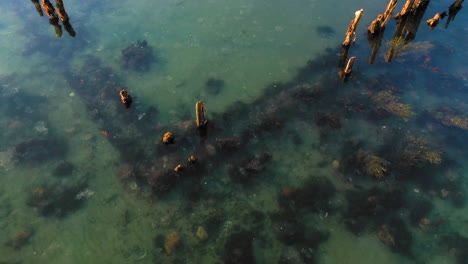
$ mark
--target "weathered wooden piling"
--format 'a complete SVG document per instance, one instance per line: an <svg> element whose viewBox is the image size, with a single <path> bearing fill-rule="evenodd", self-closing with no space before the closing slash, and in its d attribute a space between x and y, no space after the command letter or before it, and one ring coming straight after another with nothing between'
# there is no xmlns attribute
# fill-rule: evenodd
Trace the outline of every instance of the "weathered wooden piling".
<svg viewBox="0 0 468 264"><path fill-rule="evenodd" d="M431 30L432 30L439 24L440 20L442 17L443 16L439 13L436 13L433 18L429 19L426 21L430 29Z"/></svg>
<svg viewBox="0 0 468 264"><path fill-rule="evenodd" d="M377 34L385 27L389 20L397 4L397 0L390 0L386 7L386 8L383 14L379 14L376 19L372 22L368 28L368 33L373 34Z"/></svg>
<svg viewBox="0 0 468 264"><path fill-rule="evenodd" d="M351 20L351 21L346 32L346 35L345 40L344 40L342 45L345 47L349 46L353 40L354 35L355 37L355 32L357 25L363 14L364 10L362 9L355 11L355 18Z"/></svg>
<svg viewBox="0 0 468 264"><path fill-rule="evenodd" d="M205 129L208 122L208 121L206 117L206 110L205 105L201 100L197 102L195 106L196 116L196 125L198 129Z"/></svg>
<svg viewBox="0 0 468 264"><path fill-rule="evenodd" d="M401 11L394 16L395 19L399 19L401 17L406 15L409 11L414 1L415 0L407 0L403 7L402 7Z"/></svg>
<svg viewBox="0 0 468 264"><path fill-rule="evenodd" d="M350 57L346 65L346 66L343 71L340 71L339 76L345 81L347 81L352 71L353 66L356 58L356 56L351 56L353 57Z"/></svg>

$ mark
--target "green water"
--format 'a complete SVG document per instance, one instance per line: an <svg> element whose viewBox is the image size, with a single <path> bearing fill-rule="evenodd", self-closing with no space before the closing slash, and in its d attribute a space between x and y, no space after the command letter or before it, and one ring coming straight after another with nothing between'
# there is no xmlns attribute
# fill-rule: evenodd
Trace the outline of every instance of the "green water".
<svg viewBox="0 0 468 264"><path fill-rule="evenodd" d="M468 242L467 177L468 77L467 52L468 34L466 10L462 9L446 29L446 18L431 32L424 21L448 8L453 2L431 2L423 16L416 37L392 63L386 63L384 58L395 29L395 20L390 20L375 61L371 66L367 61L370 53L366 28L385 7L385 2L366 1L358 3L343 1L229 1L144 1L65 1L65 6L76 34L73 39L64 29L59 39L45 16L41 18L30 1L0 3L0 125L0 263L467 263ZM344 33L356 9L365 10L356 32L356 43L351 46L348 56L357 56L351 77L344 83L338 75L338 64ZM125 68L121 50L144 39L152 49L153 56L146 72ZM424 139L424 147L440 154L441 162L423 161L414 166L406 166L412 138ZM384 109L374 101L381 91L389 91L401 103L409 105L415 115L402 118ZM205 101L209 123L206 136L201 138L195 126L194 104L199 100ZM385 159L384 177L377 179L365 170L372 155ZM133 104L128 110L119 102L119 90L124 87L132 94ZM160 142L165 131L175 132L175 144L167 146ZM164 246L174 232L180 238L177 246L169 252ZM206 241L196 237L200 225L208 233ZM196 165L187 164L186 158L193 154L198 158ZM386 243L382 237L388 227L392 241ZM179 162L186 169L179 173L171 171ZM216 88L206 86L209 80L218 80ZM235 147L229 148L221 143L228 138Z"/></svg>

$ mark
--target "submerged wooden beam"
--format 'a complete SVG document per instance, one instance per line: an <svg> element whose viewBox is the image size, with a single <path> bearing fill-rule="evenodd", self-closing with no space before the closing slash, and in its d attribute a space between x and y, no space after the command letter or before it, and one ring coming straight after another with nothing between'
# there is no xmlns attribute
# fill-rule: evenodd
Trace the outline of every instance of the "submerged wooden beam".
<svg viewBox="0 0 468 264"><path fill-rule="evenodd" d="M351 20L351 21L346 32L346 36L344 41L342 45L345 47L349 46L355 35L355 31L358 23L362 16L364 11L365 10L361 9L355 12L355 18Z"/></svg>

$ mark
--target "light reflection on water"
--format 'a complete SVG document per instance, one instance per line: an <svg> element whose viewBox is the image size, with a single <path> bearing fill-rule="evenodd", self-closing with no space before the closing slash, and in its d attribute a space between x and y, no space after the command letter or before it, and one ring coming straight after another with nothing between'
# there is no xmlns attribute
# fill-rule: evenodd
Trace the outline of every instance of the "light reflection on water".
<svg viewBox="0 0 468 264"><path fill-rule="evenodd" d="M423 13L415 36L405 35L405 41L391 37L398 28L393 19L388 23L373 65L367 64L371 49L366 40L366 28L385 6L369 1L357 6L353 3L305 1L285 4L280 1L207 1L196 3L181 0L161 3L64 2L76 37L63 33L57 38L57 24L50 25L47 17L40 17L32 3L1 3L0 40L4 48L0 52L0 122L2 126L0 144L0 238L0 260L6 263L166 263L377 263L465 263L468 241L466 203L467 142L466 83L468 73L463 46L466 42L465 13L462 9L446 29L444 20L431 32L424 21L442 10L448 10L449 3L431 2ZM366 10L356 32L357 41L346 53L357 58L347 83L339 79L340 44L349 21L358 8ZM208 125L204 134L195 127L195 104L199 99L206 103ZM128 110L120 103L119 92L124 87L134 99ZM162 144L163 134L168 131L175 135L175 144ZM402 49L390 63L384 62L391 47Z"/></svg>

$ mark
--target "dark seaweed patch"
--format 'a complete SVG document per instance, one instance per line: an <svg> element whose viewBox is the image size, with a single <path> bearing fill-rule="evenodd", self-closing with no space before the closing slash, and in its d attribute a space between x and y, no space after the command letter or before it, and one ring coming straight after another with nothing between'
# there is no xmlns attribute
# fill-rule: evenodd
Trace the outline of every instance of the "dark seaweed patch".
<svg viewBox="0 0 468 264"><path fill-rule="evenodd" d="M213 96L219 95L220 91L221 93L225 85L225 82L222 80L220 79L210 78L206 81L205 85L205 89L208 93L209 94Z"/></svg>
<svg viewBox="0 0 468 264"><path fill-rule="evenodd" d="M254 234L246 231L243 231L238 233L232 234L227 240L224 246L223 260L225 264L251 264L256 263L253 251L253 246Z"/></svg>
<svg viewBox="0 0 468 264"><path fill-rule="evenodd" d="M32 139L18 144L15 148L14 156L17 161L24 164L36 164L41 163L46 161L64 156L67 150L67 146L65 142L57 139Z"/></svg>
<svg viewBox="0 0 468 264"><path fill-rule="evenodd" d="M317 26L316 29L317 34L322 38L330 38L334 36L336 32L335 31L332 27L323 25L319 26Z"/></svg>

